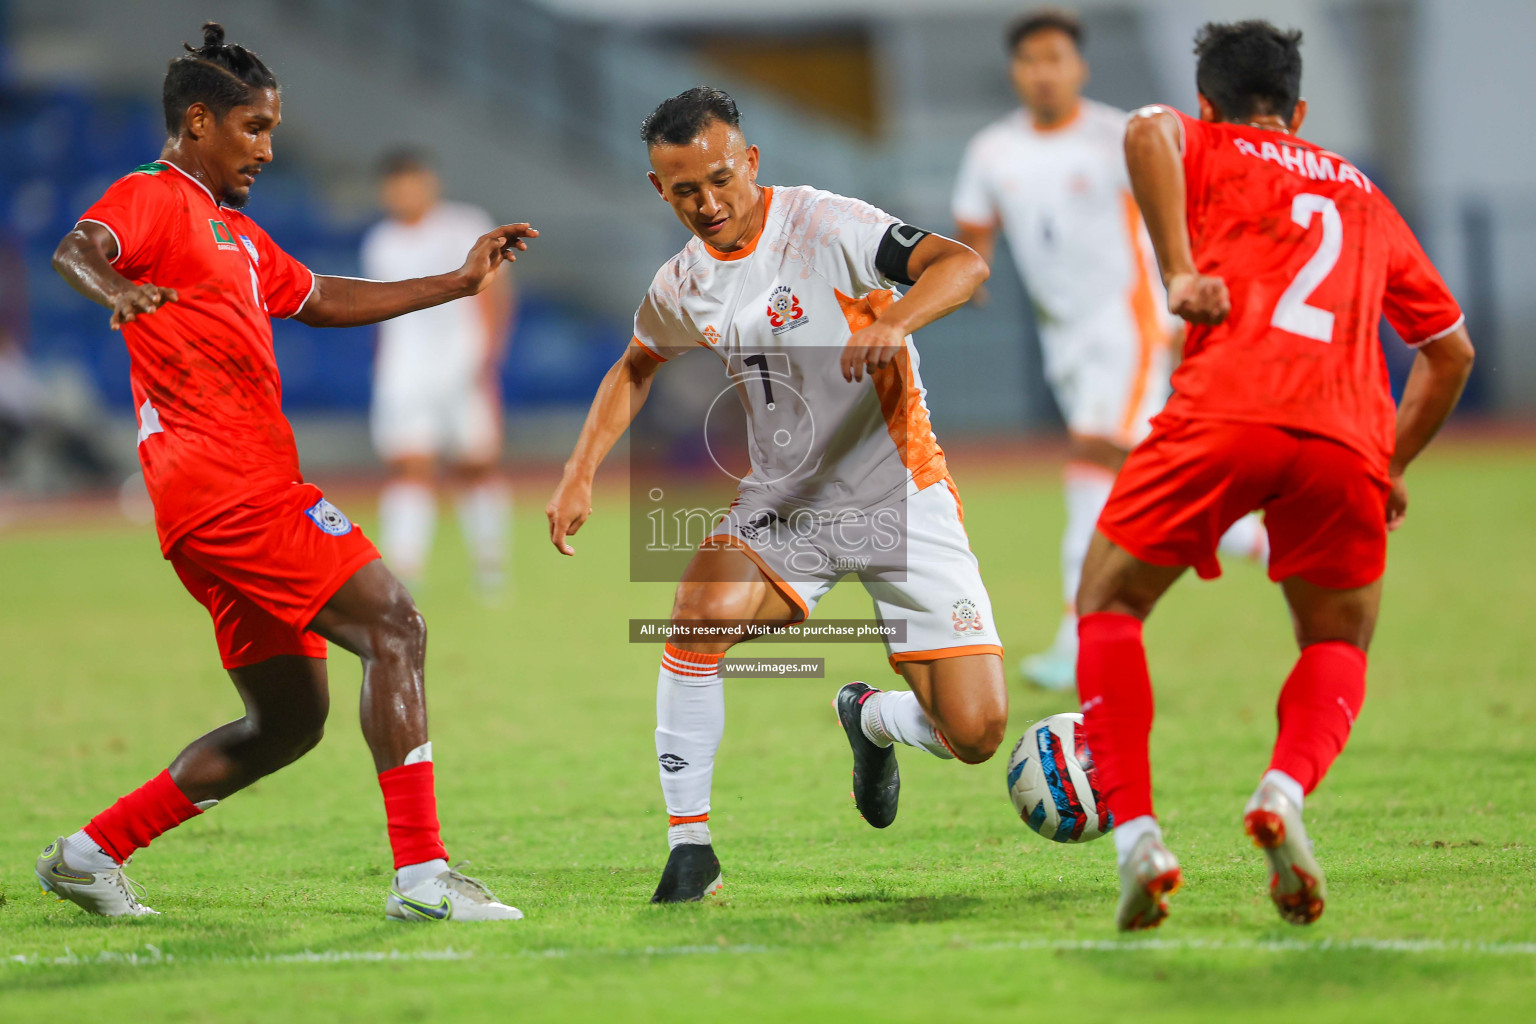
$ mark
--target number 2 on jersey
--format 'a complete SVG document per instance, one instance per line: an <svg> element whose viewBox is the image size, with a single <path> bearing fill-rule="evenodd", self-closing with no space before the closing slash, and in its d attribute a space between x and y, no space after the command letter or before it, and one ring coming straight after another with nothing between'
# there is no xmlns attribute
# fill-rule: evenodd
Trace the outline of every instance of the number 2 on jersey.
<svg viewBox="0 0 1536 1024"><path fill-rule="evenodd" d="M1272 326L1325 343L1332 341L1335 313L1310 304L1306 301L1328 276L1336 264L1342 250L1343 230L1340 214L1332 199L1312 193L1298 193L1293 200L1291 214L1293 221L1304 229L1310 228L1314 214L1321 214L1323 238L1318 248L1302 267L1278 300L1271 321Z"/></svg>

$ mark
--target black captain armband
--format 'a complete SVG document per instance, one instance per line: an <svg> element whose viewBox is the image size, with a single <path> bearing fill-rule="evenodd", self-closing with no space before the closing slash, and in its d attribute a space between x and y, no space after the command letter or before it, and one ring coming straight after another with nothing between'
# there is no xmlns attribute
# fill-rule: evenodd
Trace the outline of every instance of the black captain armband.
<svg viewBox="0 0 1536 1024"><path fill-rule="evenodd" d="M912 253L918 244L932 233L910 225L899 223L890 226L882 238L876 253L875 269L889 280L909 286L915 283L908 271L908 264Z"/></svg>

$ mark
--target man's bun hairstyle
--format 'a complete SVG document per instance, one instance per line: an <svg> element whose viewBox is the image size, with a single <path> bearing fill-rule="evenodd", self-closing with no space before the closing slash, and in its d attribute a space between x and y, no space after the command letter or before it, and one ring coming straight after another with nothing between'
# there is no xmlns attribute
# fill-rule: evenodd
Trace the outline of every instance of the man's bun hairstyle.
<svg viewBox="0 0 1536 1024"><path fill-rule="evenodd" d="M733 128L740 128L740 115L735 101L724 91L710 86L698 86L663 101L641 123L641 136L649 149L658 145L684 145L692 141L713 121L720 121Z"/></svg>
<svg viewBox="0 0 1536 1024"><path fill-rule="evenodd" d="M167 131L172 136L180 135L184 112L191 104L202 102L220 119L235 107L248 104L258 90L278 88L277 79L258 55L242 46L225 42L225 29L220 23L208 22L203 25L203 46L195 48L184 42L187 53L170 61L163 85L162 95Z"/></svg>
<svg viewBox="0 0 1536 1024"><path fill-rule="evenodd" d="M1246 121L1259 116L1279 116L1289 121L1299 100L1302 65L1300 50L1302 34L1299 30L1283 31L1264 20L1249 20L1233 23L1207 23L1197 32L1194 49L1197 56L1197 90L1215 106L1223 120Z"/></svg>

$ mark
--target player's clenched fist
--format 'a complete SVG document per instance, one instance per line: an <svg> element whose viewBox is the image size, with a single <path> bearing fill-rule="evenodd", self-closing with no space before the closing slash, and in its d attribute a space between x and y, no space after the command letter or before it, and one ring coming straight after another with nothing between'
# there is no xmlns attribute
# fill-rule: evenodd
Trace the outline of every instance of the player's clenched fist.
<svg viewBox="0 0 1536 1024"><path fill-rule="evenodd" d="M112 310L109 326L114 330L119 330L122 325L133 321L142 315L147 315L156 311L165 303L177 301L178 297L176 290L147 284L142 284L126 289L114 298L111 306Z"/></svg>
<svg viewBox="0 0 1536 1024"><path fill-rule="evenodd" d="M527 239L538 237L539 232L527 223L514 223L501 226L477 239L460 271L466 282L468 294L477 294L487 286L502 262L516 262L516 251L527 251Z"/></svg>
<svg viewBox="0 0 1536 1024"><path fill-rule="evenodd" d="M574 555L575 551L565 539L574 535L592 514L590 483L563 480L546 507L546 515L549 522L551 543L564 555Z"/></svg>
<svg viewBox="0 0 1536 1024"><path fill-rule="evenodd" d="M841 371L846 381L862 381L865 367L872 372L888 367L905 345L905 334L898 329L876 322L854 333L847 342L841 358Z"/></svg>
<svg viewBox="0 0 1536 1024"><path fill-rule="evenodd" d="M1168 281L1168 300L1170 312L1191 323L1212 325L1224 322L1230 311L1230 297L1227 286L1221 278L1191 273L1174 274Z"/></svg>

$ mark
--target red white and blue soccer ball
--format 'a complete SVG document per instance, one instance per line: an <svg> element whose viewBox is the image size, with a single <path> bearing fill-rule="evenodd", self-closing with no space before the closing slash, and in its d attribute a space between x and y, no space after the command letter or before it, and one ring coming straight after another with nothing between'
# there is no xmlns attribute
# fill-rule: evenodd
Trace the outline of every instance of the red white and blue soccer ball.
<svg viewBox="0 0 1536 1024"><path fill-rule="evenodd" d="M1034 723L1019 740L1008 761L1007 776L1010 797L1021 819L1040 835L1057 842L1087 842L1107 834L1114 825L1098 788L1092 757L1085 740L1082 714L1064 712Z"/></svg>

